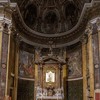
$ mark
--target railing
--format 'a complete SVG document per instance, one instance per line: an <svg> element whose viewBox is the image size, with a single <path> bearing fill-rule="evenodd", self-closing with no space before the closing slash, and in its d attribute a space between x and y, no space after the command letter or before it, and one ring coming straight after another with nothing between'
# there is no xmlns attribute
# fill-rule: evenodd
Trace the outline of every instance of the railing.
<svg viewBox="0 0 100 100"><path fill-rule="evenodd" d="M48 95L48 90L47 89L43 89L39 87L37 87L36 98L36 100L41 99L41 100L44 99L53 99L60 100L58 99L62 100L64 97L64 93L63 95L64 91L63 93L63 88L54 89L54 92L56 92L52 95Z"/></svg>

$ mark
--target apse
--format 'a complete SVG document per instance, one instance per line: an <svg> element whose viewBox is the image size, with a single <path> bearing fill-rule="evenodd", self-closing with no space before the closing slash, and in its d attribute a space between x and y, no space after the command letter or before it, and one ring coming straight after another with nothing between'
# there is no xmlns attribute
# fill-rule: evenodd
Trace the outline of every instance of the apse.
<svg viewBox="0 0 100 100"><path fill-rule="evenodd" d="M100 0L0 0L0 100L91 100L99 100L100 94L100 52Z"/></svg>

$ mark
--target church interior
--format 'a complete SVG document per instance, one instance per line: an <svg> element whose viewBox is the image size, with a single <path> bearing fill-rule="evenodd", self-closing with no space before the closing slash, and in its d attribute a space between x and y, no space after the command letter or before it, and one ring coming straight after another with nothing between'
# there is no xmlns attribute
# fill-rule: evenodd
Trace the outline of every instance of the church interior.
<svg viewBox="0 0 100 100"><path fill-rule="evenodd" d="M0 0L0 100L100 100L100 0Z"/></svg>

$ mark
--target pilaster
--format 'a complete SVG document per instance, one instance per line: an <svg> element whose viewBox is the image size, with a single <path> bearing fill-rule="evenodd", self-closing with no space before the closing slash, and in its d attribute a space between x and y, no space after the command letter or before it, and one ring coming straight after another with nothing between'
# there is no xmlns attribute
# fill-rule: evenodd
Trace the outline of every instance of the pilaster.
<svg viewBox="0 0 100 100"><path fill-rule="evenodd" d="M39 67L42 67L42 66L35 64L35 77L34 77L34 100L36 99L36 92L37 92L37 87L39 84L38 84L38 78L40 79L40 83L42 79L42 75L41 75L42 73L40 73L41 76L38 76L39 73L38 71L40 71L38 70L39 69ZM35 49L35 60L38 61L39 57L40 57L40 49L38 48ZM41 70L41 68L40 69ZM40 84L41 84L41 83Z"/></svg>
<svg viewBox="0 0 100 100"><path fill-rule="evenodd" d="M97 31L98 31L98 45L99 45L99 66L97 68L99 73L98 80L99 80L97 86L98 86L99 90L100 91L100 18L97 19ZM100 92L99 93L100 93Z"/></svg>
<svg viewBox="0 0 100 100"><path fill-rule="evenodd" d="M83 66L82 64L83 72L83 100L87 100L87 91L86 93L87 89L87 35L84 34L81 39L82 45L82 62Z"/></svg>
<svg viewBox="0 0 100 100"><path fill-rule="evenodd" d="M3 31L2 22L0 22L0 100L4 99L2 97L2 85L3 85L1 81L1 77L2 67L1 68L2 64L2 59L1 61L2 57L2 39Z"/></svg>
<svg viewBox="0 0 100 100"><path fill-rule="evenodd" d="M4 31L4 34L8 34L8 45L7 50L8 48L7 55L7 63L6 76L6 82L5 93L5 97L9 96L9 89L10 85L9 87L10 82L9 78L10 79L9 75L10 77L10 68L9 64L10 58L10 48L11 50L10 46L11 32L11 27L10 23L6 25L8 26L7 30Z"/></svg>
<svg viewBox="0 0 100 100"><path fill-rule="evenodd" d="M67 83L66 81L68 78L67 74L68 76L67 71L67 64L63 65L63 83L64 95L64 100L67 100ZM65 48L63 52L64 52L63 56L64 54L64 59L67 59L66 49Z"/></svg>
<svg viewBox="0 0 100 100"><path fill-rule="evenodd" d="M95 83L95 99L93 100L99 100L100 98L100 17L98 18L97 18L96 22L97 28L98 42L99 48L98 46L99 51L98 49L99 54L99 58L98 56L99 60L98 63L99 61L98 65L95 66L95 70L97 71L94 71L98 73L94 73L98 75L95 76L95 80L97 80Z"/></svg>
<svg viewBox="0 0 100 100"><path fill-rule="evenodd" d="M92 32L91 23L88 27L88 45L87 43L88 49L88 57L89 63L88 61L89 74L89 78L88 83L90 87L90 90L88 91L89 93L88 98L91 98L89 99L94 100L94 71L93 58L93 46L92 41L93 43L92 38Z"/></svg>
<svg viewBox="0 0 100 100"><path fill-rule="evenodd" d="M8 96L8 92L7 94L8 89L8 85L9 81L8 80L9 66L9 54L10 48L9 50L10 46L10 31L11 21L8 19L4 19L3 15L0 20L0 25L1 29L0 32L0 59L1 57L0 62L1 66L0 67L0 72L1 70L0 75L0 77L1 81L0 79L1 83L0 81L1 88L0 92L1 94L0 95L1 99L7 98Z"/></svg>
<svg viewBox="0 0 100 100"><path fill-rule="evenodd" d="M14 80L14 85L13 98L15 100L17 100L17 95L18 81L18 73L19 59L19 47L21 38L20 37L18 33L16 34L15 35L15 72L14 77L15 75Z"/></svg>
<svg viewBox="0 0 100 100"><path fill-rule="evenodd" d="M9 98L9 91L10 79L9 75L10 77L9 73L10 74L9 70L10 66L9 67L10 52L10 38L11 32L10 28L12 24L12 12L11 8L12 8L9 2L8 1L8 0L5 1L5 0L1 1L0 2L0 90L1 88L0 93L0 100L4 100L4 98L7 99Z"/></svg>

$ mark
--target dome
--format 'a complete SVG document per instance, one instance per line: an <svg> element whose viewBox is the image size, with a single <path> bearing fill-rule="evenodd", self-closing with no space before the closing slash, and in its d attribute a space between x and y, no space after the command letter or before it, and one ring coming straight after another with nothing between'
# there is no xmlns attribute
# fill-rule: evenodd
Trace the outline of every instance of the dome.
<svg viewBox="0 0 100 100"><path fill-rule="evenodd" d="M15 21L15 23L15 24L19 31L22 36L23 37L28 40L36 44L47 46L50 42L51 40L52 42L52 43L57 45L60 46L64 46L71 45L78 42L86 27L86 25L89 19L90 18L97 14L91 15L92 10L95 6L95 10L99 5L95 5L91 2L91 0L52 0L26 0L22 1L16 0L18 5L15 12L13 14L13 21ZM86 13L87 11L91 13ZM92 6L89 5L93 4ZM88 3L88 7L87 5ZM16 21L14 20L18 20Z"/></svg>

